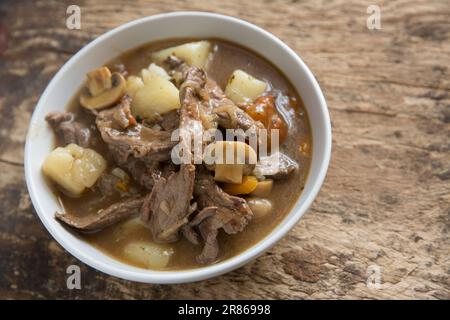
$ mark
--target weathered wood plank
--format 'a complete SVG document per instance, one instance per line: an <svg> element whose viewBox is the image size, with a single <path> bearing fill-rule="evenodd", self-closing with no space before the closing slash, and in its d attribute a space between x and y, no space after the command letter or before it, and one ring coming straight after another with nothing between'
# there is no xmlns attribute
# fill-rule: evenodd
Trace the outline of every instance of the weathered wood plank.
<svg viewBox="0 0 450 320"><path fill-rule="evenodd" d="M449 232L450 228L450 10L448 1L404 0L382 3L382 30L370 31L366 29L367 4L359 1L262 1L254 2L209 0L205 1L135 1L126 7L119 1L77 1L82 10L82 30L68 31L65 26L65 9L75 1L1 1L0 6L0 35L7 33L6 50L0 42L0 255L0 297L15 298L375 298L450 298ZM237 16L257 24L278 36L299 53L318 78L328 101L333 123L333 155L327 180L311 210L284 239L264 256L240 269L218 278L191 284L168 286L135 284L104 275L78 262L53 241L39 221L30 203L23 177L23 145L29 119L35 104L50 79L68 58L96 36L132 19L174 9L212 11ZM81 265L83 290L67 291L65 268L74 263ZM366 286L367 268L372 265L380 266L382 273L382 288L370 289Z"/></svg>

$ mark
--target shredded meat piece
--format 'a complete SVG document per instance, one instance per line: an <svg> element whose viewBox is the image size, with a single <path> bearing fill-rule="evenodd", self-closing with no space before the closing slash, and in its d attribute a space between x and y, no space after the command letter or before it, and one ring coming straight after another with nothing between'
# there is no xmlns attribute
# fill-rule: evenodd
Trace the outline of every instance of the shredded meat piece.
<svg viewBox="0 0 450 320"><path fill-rule="evenodd" d="M219 251L219 247L217 239L219 229L224 226L224 221L221 217L221 215L217 213L218 209L217 207L207 207L197 214L190 224L192 226L197 226L204 242L204 246L202 251L197 257L197 261L203 264L211 263L217 258Z"/></svg>
<svg viewBox="0 0 450 320"><path fill-rule="evenodd" d="M298 169L298 164L288 156L281 152L277 152L265 157L260 158L254 169L254 174L258 176L268 176L274 179L280 179L286 177L293 172Z"/></svg>
<svg viewBox="0 0 450 320"><path fill-rule="evenodd" d="M179 172L171 174L166 180L163 176L157 180L150 194L146 197L142 208L141 217L142 221L151 229L154 242L173 242L177 240L180 228L188 222L188 217L191 212L190 207L190 202L192 198L195 178L195 165L182 165Z"/></svg>
<svg viewBox="0 0 450 320"><path fill-rule="evenodd" d="M163 130L170 131L177 129L179 126L180 116L178 110L173 110L163 115L161 120L159 124Z"/></svg>
<svg viewBox="0 0 450 320"><path fill-rule="evenodd" d="M197 175L194 193L198 205L201 210L188 225L191 228L197 227L205 243L202 253L196 259L203 264L211 263L217 258L218 250L217 236L218 230L222 228L227 234L233 234L242 231L251 219L253 214L245 199L233 196L226 193L216 184L211 175L202 169ZM192 235L188 240L195 238Z"/></svg>
<svg viewBox="0 0 450 320"><path fill-rule="evenodd" d="M194 66L189 66L180 59L174 56L169 56L166 61L166 62L172 70L172 74L177 83L180 88L180 99L183 105L187 106L185 110L191 109L189 106L195 106L195 118L201 121L204 128L207 129L213 129L217 128L217 116L214 114L212 105L204 99L202 93L206 84L209 80L205 71Z"/></svg>
<svg viewBox="0 0 450 320"><path fill-rule="evenodd" d="M61 142L65 145L73 143L77 144L82 147L89 147L91 138L91 133L89 128L84 127L74 119L74 114L69 112L51 112L46 115L46 120L50 125Z"/></svg>
<svg viewBox="0 0 450 320"><path fill-rule="evenodd" d="M133 180L143 187L149 190L153 188L155 181L161 177L167 178L170 174L176 171L175 165L171 163L164 162L166 157L165 155L161 159L158 154L151 157L153 158L144 160L131 157L130 156L128 160L125 164L120 165L122 169L129 173Z"/></svg>
<svg viewBox="0 0 450 320"><path fill-rule="evenodd" d="M189 223L182 226L181 230L183 237L193 244L197 245L200 244L200 241L197 233L192 226Z"/></svg>
<svg viewBox="0 0 450 320"><path fill-rule="evenodd" d="M153 187L155 180L162 176L168 176L170 172L174 171L173 166L162 164L170 158L170 152L175 142L171 141L171 136L172 130L160 130L149 128L136 122L130 111L130 98L124 98L119 105L102 111L97 115L96 124L101 134L102 138L107 145L117 165L129 173L132 178L140 185L149 190Z"/></svg>
<svg viewBox="0 0 450 320"><path fill-rule="evenodd" d="M103 173L99 178L96 183L94 187L97 190L104 196L107 197L115 196L115 195L119 194L119 192L116 187L120 180L119 178L115 176L110 173Z"/></svg>
<svg viewBox="0 0 450 320"><path fill-rule="evenodd" d="M183 162L193 162L196 164L202 164L202 146L207 142L203 140L203 135L204 129L211 126L215 126L213 122L204 122L207 120L207 116L210 112L205 105L197 93L199 87L203 82L206 75L203 70L195 67L189 67L186 71L185 79L180 88L181 109L180 110L180 142L179 146L182 151L182 158Z"/></svg>
<svg viewBox="0 0 450 320"><path fill-rule="evenodd" d="M258 121L253 120L246 112L237 106L234 102L227 98L225 94L215 81L208 77L205 71L193 66L189 67L183 61L178 58L173 56L169 56L166 62L173 70L174 76L181 85L180 92L184 86L190 87L193 92L200 98L201 103L200 114L204 127L208 129L215 128L219 125L223 128L228 129L242 129L244 132L248 130L249 136L257 135L260 129L264 129L263 124ZM179 92L182 100L186 96Z"/></svg>
<svg viewBox="0 0 450 320"><path fill-rule="evenodd" d="M140 185L144 187L149 190L151 190L154 184L154 176L159 174L159 161L142 161L131 156L126 163L121 166L124 170L128 172L133 179Z"/></svg>
<svg viewBox="0 0 450 320"><path fill-rule="evenodd" d="M99 230L128 218L139 213L144 202L143 197L139 199L129 199L110 205L108 208L99 210L96 214L91 214L84 216L76 216L72 214L64 213L56 213L55 217L62 222L71 227L84 231L94 231Z"/></svg>
<svg viewBox="0 0 450 320"><path fill-rule="evenodd" d="M188 224L183 225L181 229L182 235L190 242L197 245L200 243L199 240L197 232L195 231L190 223L186 223ZM197 211L197 203L195 202L190 206L189 217L193 213Z"/></svg>
<svg viewBox="0 0 450 320"><path fill-rule="evenodd" d="M120 104L112 108L101 111L97 116L96 120L96 124L101 134L102 138L107 144L109 149L112 153L116 162L120 165L126 164L130 156L141 159L145 161L150 160L157 155L159 160L161 159L168 160L170 151L174 144L171 140L171 132L153 129L144 126L130 119L129 108L130 99L122 99Z"/></svg>
<svg viewBox="0 0 450 320"><path fill-rule="evenodd" d="M253 214L245 199L236 196L232 196L224 192L216 183L211 175L203 169L197 175L194 193L199 208L202 209L208 207L218 207L218 213L223 213L222 217L225 222L223 229L229 234L233 234L242 231L251 219Z"/></svg>
<svg viewBox="0 0 450 320"><path fill-rule="evenodd" d="M254 134L258 134L259 129L264 129L263 124L254 120L243 110L237 106L234 102L227 98L225 94L215 81L209 78L200 92L200 94L205 101L207 101L214 111L217 116L219 125L226 129L242 129L245 131L249 130Z"/></svg>

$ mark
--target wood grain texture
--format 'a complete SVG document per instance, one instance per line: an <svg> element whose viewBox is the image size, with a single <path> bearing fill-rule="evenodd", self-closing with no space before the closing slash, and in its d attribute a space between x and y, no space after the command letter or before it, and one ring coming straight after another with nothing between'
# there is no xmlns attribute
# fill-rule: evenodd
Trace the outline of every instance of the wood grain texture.
<svg viewBox="0 0 450 320"><path fill-rule="evenodd" d="M147 299L178 298L292 299L297 298L379 298L398 299L405 298L450 299L450 69L450 7L447 0L349 1L340 0L258 1L223 0L177 1L134 1L126 5L119 0L51 1L4 1L0 6L0 298L112 298ZM152 285L136 284L102 274L82 264L62 249L50 236L39 221L29 199L23 177L23 145L29 119L38 98L53 75L80 48L100 34L128 21L144 16L173 10L197 10L218 12L246 19L277 35L297 52L311 68L324 90L331 114L333 126L333 154L327 179L319 196L309 212L283 240L259 259L229 274L206 281L181 285ZM82 8L82 30L70 31L65 28L66 7L74 2ZM382 30L370 32L366 27L366 7L377 2L382 8ZM66 266L77 263L82 269L82 290L66 290ZM381 289L371 289L366 286L367 270L372 264L381 267Z"/></svg>

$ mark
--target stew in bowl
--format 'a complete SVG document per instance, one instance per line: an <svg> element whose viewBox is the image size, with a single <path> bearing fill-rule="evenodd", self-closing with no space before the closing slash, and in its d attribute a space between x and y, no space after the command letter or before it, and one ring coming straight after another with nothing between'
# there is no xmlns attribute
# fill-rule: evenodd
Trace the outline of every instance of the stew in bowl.
<svg viewBox="0 0 450 320"><path fill-rule="evenodd" d="M288 214L301 194L307 178L312 158L312 140L309 120L300 95L281 71L263 57L249 49L221 39L208 38L204 39L173 39L149 43L128 51L87 73L84 85L74 96L65 110L47 113L46 120L55 135L55 147L43 162L42 171L64 210L55 214L55 219L78 236L111 257L130 265L151 270L186 270L214 264L236 256L265 238Z"/></svg>

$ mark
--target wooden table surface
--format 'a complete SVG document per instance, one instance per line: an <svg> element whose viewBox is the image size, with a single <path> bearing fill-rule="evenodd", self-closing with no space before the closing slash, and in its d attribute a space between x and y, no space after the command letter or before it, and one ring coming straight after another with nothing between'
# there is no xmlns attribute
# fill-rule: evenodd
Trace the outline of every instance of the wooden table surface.
<svg viewBox="0 0 450 320"><path fill-rule="evenodd" d="M341 0L244 1L240 0L148 1L95 0L75 1L3 1L0 7L0 298L115 298L159 299L164 298L234 298L238 299L357 298L405 298L450 299L450 68L450 8L448 0L351 1ZM326 181L311 209L290 233L272 249L254 262L226 275L197 283L178 285L154 285L138 284L105 275L77 261L53 240L39 220L29 198L24 180L23 159L24 140L31 114L43 90L60 67L84 45L106 31L136 18L174 10L213 11L243 18L264 28L282 39L302 57L316 76L326 96L333 124L333 153ZM66 9L70 3L81 6L81 30L68 30L65 25ZM81 266L82 290L66 289L66 267L72 264ZM381 29L371 31L366 28L367 8L371 3L381 6ZM366 286L367 275L376 268L381 274L381 286Z"/></svg>

